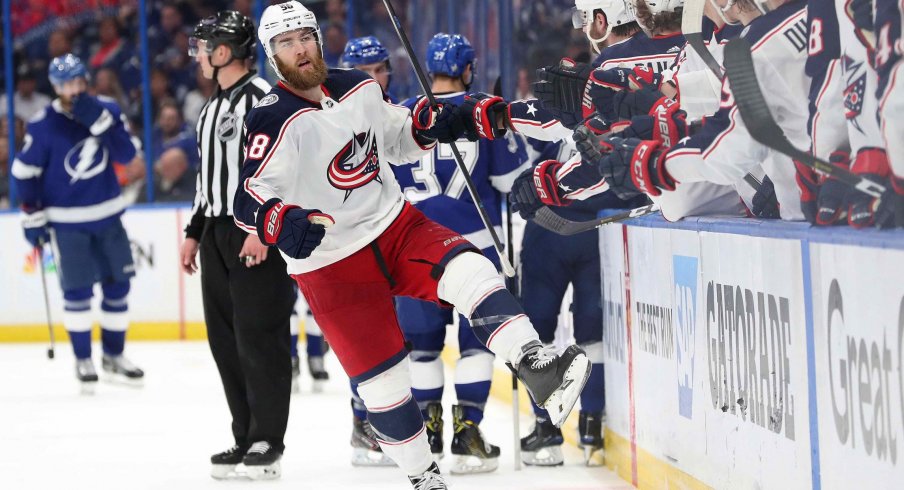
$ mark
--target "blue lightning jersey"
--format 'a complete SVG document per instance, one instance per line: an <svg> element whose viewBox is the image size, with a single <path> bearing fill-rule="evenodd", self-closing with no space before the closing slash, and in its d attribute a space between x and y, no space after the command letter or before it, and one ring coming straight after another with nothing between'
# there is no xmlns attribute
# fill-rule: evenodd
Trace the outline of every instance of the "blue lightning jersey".
<svg viewBox="0 0 904 490"><path fill-rule="evenodd" d="M58 98L28 124L24 147L13 163L12 175L24 208L44 209L51 224L59 228L82 229L99 229L123 213L125 203L120 194L120 188L113 166L114 162L130 162L137 151L125 127L125 121L118 106L109 99L99 98L100 102L114 117L115 123L99 136L93 136L86 127L73 120L63 109Z"/></svg>
<svg viewBox="0 0 904 490"><path fill-rule="evenodd" d="M431 219L461 234L473 244L487 252L490 259L495 260L495 252L486 250L492 248L492 238L484 227L465 184L465 179L456 165L450 144L439 144L417 162L393 166L393 170L406 198ZM508 133L505 138L491 141L483 139L472 142L463 139L455 142L475 184L478 193L498 234L502 237L501 224L501 206L504 193L509 192L513 181L526 166L527 155L523 139ZM438 99L457 105L464 101L464 92L438 95ZM417 99L409 99L402 104L411 108Z"/></svg>

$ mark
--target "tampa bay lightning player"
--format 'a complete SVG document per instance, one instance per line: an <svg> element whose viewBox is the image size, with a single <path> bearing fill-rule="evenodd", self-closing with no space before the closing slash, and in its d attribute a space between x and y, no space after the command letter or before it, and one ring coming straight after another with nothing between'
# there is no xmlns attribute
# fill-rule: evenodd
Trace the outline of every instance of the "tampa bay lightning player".
<svg viewBox="0 0 904 490"><path fill-rule="evenodd" d="M392 70L388 51L376 37L372 36L350 39L345 47L341 60L341 67L346 68L353 68L363 71L376 80L383 90L386 99L390 101L394 100L390 94L390 86Z"/></svg>
<svg viewBox="0 0 904 490"><path fill-rule="evenodd" d="M135 271L129 239L120 219L125 207L113 166L113 162L130 162L136 153L119 107L111 100L87 95L87 68L77 56L68 54L52 59L48 76L58 98L28 123L24 148L13 163L12 176L21 197L25 237L32 246L40 247L49 242L56 256L64 302L64 325L68 332L76 358L76 373L84 392L91 393L98 379L91 357L91 302L94 284L100 282L103 294L100 319L104 371L124 381L140 384L144 373L123 356L128 319L127 297Z"/></svg>
<svg viewBox="0 0 904 490"><path fill-rule="evenodd" d="M498 260L489 232L484 228L465 185L465 181L454 160L450 145L439 144L419 161L392 168L407 199L431 219L463 235L498 266ZM454 434L451 450L456 459L451 473L491 472L497 467L498 447L485 443L479 428L490 387L494 357L475 336L464 317L459 316L458 338L461 355L456 367L455 385L458 404L453 407ZM444 386L443 365L438 356L443 349L447 325L453 322L453 309L406 297L396 297L396 308L399 321L406 338L414 346L411 354L412 390L427 423L428 437L434 455L443 453L441 400ZM494 225L501 237L501 201L528 160L523 141L511 136L494 140L469 141L462 138L456 143ZM432 89L440 103L461 104L474 78L475 51L463 35L439 33L429 41L426 58L428 70L433 78ZM413 107L418 99L411 99L403 104Z"/></svg>

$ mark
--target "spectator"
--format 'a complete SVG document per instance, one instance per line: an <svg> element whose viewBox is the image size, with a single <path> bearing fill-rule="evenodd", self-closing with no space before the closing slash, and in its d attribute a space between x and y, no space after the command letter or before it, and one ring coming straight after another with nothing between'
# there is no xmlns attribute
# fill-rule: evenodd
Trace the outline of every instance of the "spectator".
<svg viewBox="0 0 904 490"><path fill-rule="evenodd" d="M150 92L153 104L161 104L165 100L174 98L170 85L169 74L164 70L160 68L155 68L151 70L150 81Z"/></svg>
<svg viewBox="0 0 904 490"><path fill-rule="evenodd" d="M37 91L37 78L32 70L26 65L22 65L17 75L16 82L16 87L13 99L13 109L16 117L24 121L28 121L35 115L44 109L51 101L50 97ZM7 97L4 95L0 100L0 115L6 116L8 110L7 105Z"/></svg>
<svg viewBox="0 0 904 490"><path fill-rule="evenodd" d="M117 73L119 80L125 91L129 93L140 84L140 70L138 66L137 59L132 49L120 34L120 28L118 20L114 17L104 17L100 22L98 29L99 44L93 51L90 61L91 69L96 70L105 67L114 69Z"/></svg>
<svg viewBox="0 0 904 490"><path fill-rule="evenodd" d="M130 119L137 115L129 100L124 91L118 79L116 72L110 68L102 68L96 72L94 79L94 87L95 95L99 95L108 97L112 99L120 106Z"/></svg>
<svg viewBox="0 0 904 490"><path fill-rule="evenodd" d="M200 65L197 65L196 72L196 84L197 88L189 92L186 96L183 105L183 115L185 120L189 127L194 128L196 127L202 109L206 102L214 93L217 84L212 80L204 77Z"/></svg>
<svg viewBox="0 0 904 490"><path fill-rule="evenodd" d="M195 70L194 64L188 55L189 43L189 36L185 29L178 29L168 41L168 47L159 54L155 59L154 65L164 70L168 75L168 86L178 101L184 101L187 94L194 86Z"/></svg>
<svg viewBox="0 0 904 490"><path fill-rule="evenodd" d="M252 0L234 0L232 4L232 9L241 13L247 17L252 18L256 17L252 13Z"/></svg>
<svg viewBox="0 0 904 490"><path fill-rule="evenodd" d="M338 67L340 59L347 41L344 24L335 22L331 22L328 26L324 34L323 58L328 67Z"/></svg>
<svg viewBox="0 0 904 490"><path fill-rule="evenodd" d="M152 58L156 58L166 47L170 45L174 35L185 28L185 24L182 12L176 4L171 2L166 2L160 7L159 16L159 24L149 28L148 40L152 55Z"/></svg>
<svg viewBox="0 0 904 490"><path fill-rule="evenodd" d="M196 139L193 132L184 122L178 106L174 101L166 101L160 105L158 118L153 138L154 176L157 201L190 201L195 196L195 177L199 158Z"/></svg>

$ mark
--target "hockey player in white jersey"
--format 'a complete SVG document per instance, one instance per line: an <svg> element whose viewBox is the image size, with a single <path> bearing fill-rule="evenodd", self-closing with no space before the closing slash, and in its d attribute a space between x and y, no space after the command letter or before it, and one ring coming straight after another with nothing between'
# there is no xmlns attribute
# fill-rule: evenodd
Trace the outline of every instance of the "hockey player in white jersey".
<svg viewBox="0 0 904 490"><path fill-rule="evenodd" d="M588 377L590 366L584 351L572 344L561 355L542 348L535 331L491 262L463 237L431 221L405 202L388 164L416 160L440 140L451 141L461 136L454 127L457 120L446 110L436 111L422 100L413 111L386 103L376 81L356 70L327 70L322 57L322 39L315 16L297 1L268 6L259 25L260 40L281 81L251 112L247 124L246 158L235 204L237 225L280 250L345 371L359 386L359 392L368 410L368 417L383 449L407 475L416 490L447 488L428 447L423 418L412 395L406 351L393 306L393 296L409 296L453 305L468 316L476 335L489 349L510 363L537 403L543 404L558 425L565 421Z"/></svg>
<svg viewBox="0 0 904 490"><path fill-rule="evenodd" d="M719 111L705 124L700 132L679 142L673 137L668 141L641 140L636 138L598 138L584 131L575 134L584 159L598 165L608 184L624 195L631 196L637 191L656 196L689 182L711 182L728 185L741 180L743 176L761 162L774 184L783 219L802 219L799 197L794 179L794 168L790 159L757 143L750 137L734 103L730 88L726 80ZM803 1L769 1L767 6L755 0L736 0L728 11L746 25L744 35L752 44L754 62L760 82L769 86L763 91L772 94L770 108L791 142L799 147L806 147L809 141L805 131L808 113L805 101L810 82L803 70L806 53L806 10ZM728 4L725 0L717 0L722 8Z"/></svg>
<svg viewBox="0 0 904 490"><path fill-rule="evenodd" d="M87 92L87 68L78 57L69 54L52 59L49 69L49 78L58 97L28 123L24 147L13 163L11 173L21 199L25 237L32 246L42 248L49 243L56 258L64 303L63 323L69 335L76 359L76 375L85 393L93 393L98 377L92 360L91 335L92 325L91 302L95 283L100 283L103 295L100 320L103 370L116 378L135 384L142 383L144 373L123 356L128 320L128 295L135 270L129 240L120 218L126 208L112 163L131 161L136 152L119 107L110 99L92 97Z"/></svg>

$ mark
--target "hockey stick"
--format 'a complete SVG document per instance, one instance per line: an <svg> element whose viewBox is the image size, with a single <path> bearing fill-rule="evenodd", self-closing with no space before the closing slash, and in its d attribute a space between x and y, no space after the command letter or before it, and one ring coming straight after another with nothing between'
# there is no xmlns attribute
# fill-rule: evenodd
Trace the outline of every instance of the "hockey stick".
<svg viewBox="0 0 904 490"><path fill-rule="evenodd" d="M702 37L702 26L704 14L705 4L708 0L685 0L682 16L682 23L681 30L687 42L701 58L713 74L721 81L724 77L724 75L722 67L706 46ZM749 173L744 176L744 180L758 193L762 184L762 182L751 174Z"/></svg>
<svg viewBox="0 0 904 490"><path fill-rule="evenodd" d="M38 259L39 263L37 265L40 270L40 274L44 299L45 313L49 334L50 344L47 350L47 355L48 359L54 359L55 355L55 333L52 324L48 290L45 270L44 269L44 247L45 243L42 238L36 248L38 253Z"/></svg>
<svg viewBox="0 0 904 490"><path fill-rule="evenodd" d="M504 274L508 277L513 277L515 273L514 267L504 254L503 246L490 219L483 203L476 191L476 187L466 166L459 150L453 141L450 145L458 168L464 177L466 186L483 223L484 227L488 230L492 238L494 247L500 259ZM434 108L438 107L437 101L433 93L405 32L390 0L382 0L391 19L395 30L406 51L408 57L423 91Z"/></svg>
<svg viewBox="0 0 904 490"><path fill-rule="evenodd" d="M589 231L604 225L623 221L632 218L639 217L658 212L660 208L656 203L632 209L628 211L603 218L587 221L572 221L555 214L552 210L545 206L538 211L533 219L535 223L544 228L557 234L567 236Z"/></svg>
<svg viewBox="0 0 904 490"><path fill-rule="evenodd" d="M517 375L513 370L511 375L512 383L513 437L514 443L513 447L514 467L516 471L521 471L520 430L520 405ZM505 206L506 208L506 253L509 260L513 265L515 263L514 258L513 217L510 203L506 200ZM520 290L517 276L507 278L506 283L508 288L516 297L520 299Z"/></svg>
<svg viewBox="0 0 904 490"><path fill-rule="evenodd" d="M821 173L853 187L862 193L881 199L886 190L884 186L874 181L832 164L797 148L788 140L783 131L777 124L768 107L759 85L753 64L750 44L745 38L737 38L726 44L724 57L726 71L734 98L742 118L752 138L763 145L781 153Z"/></svg>

